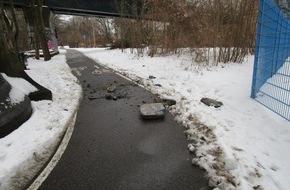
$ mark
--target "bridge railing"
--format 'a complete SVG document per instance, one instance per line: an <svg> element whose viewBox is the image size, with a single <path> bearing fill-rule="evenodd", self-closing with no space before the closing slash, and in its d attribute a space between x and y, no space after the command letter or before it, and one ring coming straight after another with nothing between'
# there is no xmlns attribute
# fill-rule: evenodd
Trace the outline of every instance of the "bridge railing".
<svg viewBox="0 0 290 190"><path fill-rule="evenodd" d="M260 0L257 32L255 60L253 77L251 97L281 116L290 121L290 20L289 22L290 14L290 0Z"/></svg>

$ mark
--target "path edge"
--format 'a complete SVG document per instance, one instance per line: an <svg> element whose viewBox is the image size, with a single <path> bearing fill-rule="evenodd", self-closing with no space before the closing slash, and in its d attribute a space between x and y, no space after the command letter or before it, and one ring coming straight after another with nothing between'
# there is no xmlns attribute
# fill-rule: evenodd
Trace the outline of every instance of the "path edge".
<svg viewBox="0 0 290 190"><path fill-rule="evenodd" d="M29 184L27 186L25 189L28 190L37 190L49 175L58 162L61 158L69 142L73 132L77 115L77 110L76 110L67 123L67 128L64 134L62 139L59 144L56 150L52 155L52 156L48 161L46 165L44 165L44 166L36 176L34 180Z"/></svg>

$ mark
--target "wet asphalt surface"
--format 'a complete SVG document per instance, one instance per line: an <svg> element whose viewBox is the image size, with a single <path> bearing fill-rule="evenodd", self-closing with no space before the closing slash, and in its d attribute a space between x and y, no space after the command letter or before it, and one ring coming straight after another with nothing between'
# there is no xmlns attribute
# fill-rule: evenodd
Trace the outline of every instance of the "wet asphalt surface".
<svg viewBox="0 0 290 190"><path fill-rule="evenodd" d="M172 116L166 112L164 120L154 121L143 121L141 118L138 105L145 102L152 103L156 97L148 91L117 75L111 71L104 68L75 50L67 50L67 59L70 66L82 85L83 89L83 100L79 109L73 134L67 148L59 162L48 177L43 183L39 189L44 190L143 190L167 189L165 190L204 190L208 189L204 171L191 164L192 155L187 150L187 141L182 127L175 123ZM107 93L106 89L110 84L114 84L117 88L113 95L119 98L116 100L109 100L105 98Z"/></svg>

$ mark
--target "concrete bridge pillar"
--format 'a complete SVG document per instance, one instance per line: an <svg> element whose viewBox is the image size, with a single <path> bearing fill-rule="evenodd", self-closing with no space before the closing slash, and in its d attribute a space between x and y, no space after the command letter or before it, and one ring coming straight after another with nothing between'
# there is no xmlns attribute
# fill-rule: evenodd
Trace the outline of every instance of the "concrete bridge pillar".
<svg viewBox="0 0 290 190"><path fill-rule="evenodd" d="M48 7L43 7L42 11L43 15L44 24L47 41L48 48L53 51L58 52L58 44L56 32L55 28L54 17L53 13L52 13ZM23 8L23 10L26 20L27 23L28 21L29 45L31 49L34 49L34 41L35 29L35 25L33 16L31 8Z"/></svg>
<svg viewBox="0 0 290 190"><path fill-rule="evenodd" d="M56 32L54 20L54 15L50 10L50 9L46 7L47 8L43 8L43 14L45 26L46 33L48 44L49 49L51 49L57 52L58 52L58 44Z"/></svg>

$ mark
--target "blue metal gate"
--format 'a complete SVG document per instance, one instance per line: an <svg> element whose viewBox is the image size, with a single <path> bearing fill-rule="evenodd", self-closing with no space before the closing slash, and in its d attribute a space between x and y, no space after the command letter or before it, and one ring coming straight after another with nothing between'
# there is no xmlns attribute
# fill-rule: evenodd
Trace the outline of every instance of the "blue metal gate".
<svg viewBox="0 0 290 190"><path fill-rule="evenodd" d="M290 20L289 22L290 14L290 0L260 0L256 43L256 47L254 68L251 97L281 116L290 121Z"/></svg>

